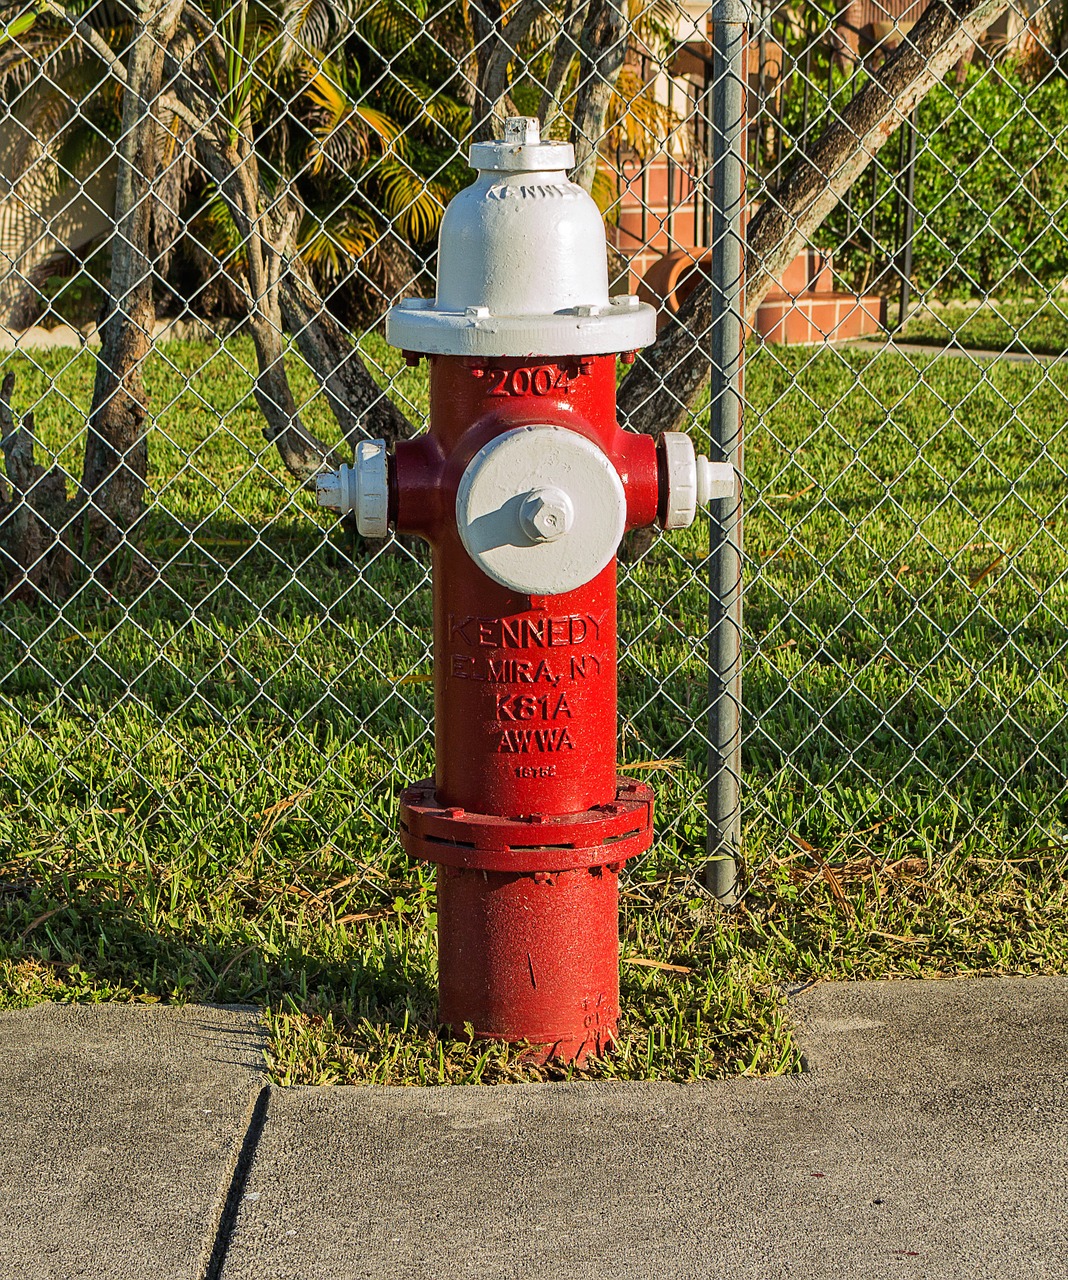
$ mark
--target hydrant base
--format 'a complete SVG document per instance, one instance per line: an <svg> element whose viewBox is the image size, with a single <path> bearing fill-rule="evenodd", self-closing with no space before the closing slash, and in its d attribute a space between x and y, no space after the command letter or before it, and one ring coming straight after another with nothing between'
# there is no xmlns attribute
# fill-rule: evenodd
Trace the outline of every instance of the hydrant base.
<svg viewBox="0 0 1068 1280"><path fill-rule="evenodd" d="M535 1061L577 1061L604 1053L615 1040L619 1014L618 937L618 868L605 866L550 873L487 872L443 866L438 871L439 1021L458 1035L527 1045L523 1058Z"/></svg>
<svg viewBox="0 0 1068 1280"><path fill-rule="evenodd" d="M401 796L401 836L408 855L438 863L439 1019L456 1035L526 1044L525 1059L577 1061L606 1052L615 1041L619 1012L618 937L618 879L623 862L647 849L652 841L653 793L646 784L619 776L614 800L579 813L507 818L438 805L432 779L413 785Z"/></svg>

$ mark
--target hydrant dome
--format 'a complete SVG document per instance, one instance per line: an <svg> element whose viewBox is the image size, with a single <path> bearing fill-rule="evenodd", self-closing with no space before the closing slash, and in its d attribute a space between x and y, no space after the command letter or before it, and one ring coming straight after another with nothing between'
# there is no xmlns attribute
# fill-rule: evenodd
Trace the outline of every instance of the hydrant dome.
<svg viewBox="0 0 1068 1280"><path fill-rule="evenodd" d="M646 345L655 339L655 311L629 296L610 298L604 223L595 202L583 188L569 180L566 169L575 161L570 143L541 142L537 119L509 119L504 139L473 145L470 159L479 176L450 202L440 228L436 299L409 299L392 308L386 318L386 337L393 345L419 352L462 355L587 355L624 351Z"/></svg>
<svg viewBox="0 0 1068 1280"><path fill-rule="evenodd" d="M473 185L460 192L446 210L440 233L436 306L451 312L483 307L496 316L529 317L552 316L582 306L605 308L610 301L604 224L595 203L581 187L569 181L564 171L530 172L514 171L482 171Z"/></svg>

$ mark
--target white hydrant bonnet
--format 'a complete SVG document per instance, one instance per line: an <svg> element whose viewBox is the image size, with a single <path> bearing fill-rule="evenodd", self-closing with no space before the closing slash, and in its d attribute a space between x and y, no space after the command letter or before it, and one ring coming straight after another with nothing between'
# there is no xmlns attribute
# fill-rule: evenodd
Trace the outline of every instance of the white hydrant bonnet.
<svg viewBox="0 0 1068 1280"><path fill-rule="evenodd" d="M504 139L472 145L469 163L479 171L475 182L455 196L445 212L439 235L437 298L404 300L386 316L386 340L396 347L423 353L483 356L556 356L606 354L644 347L655 340L655 310L632 296L609 297L606 241L603 219L593 199L565 173L574 163L574 150L569 143L541 141L538 119L520 117L507 120Z"/></svg>

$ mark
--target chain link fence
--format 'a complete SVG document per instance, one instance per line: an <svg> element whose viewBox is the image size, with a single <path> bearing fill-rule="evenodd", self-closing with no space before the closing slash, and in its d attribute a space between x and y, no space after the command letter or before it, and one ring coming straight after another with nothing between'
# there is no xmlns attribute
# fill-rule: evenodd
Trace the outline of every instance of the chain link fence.
<svg viewBox="0 0 1068 1280"><path fill-rule="evenodd" d="M714 367L715 256L737 229L716 220L716 76L741 81L746 119L738 134L749 212L744 377L745 513L740 885L821 874L834 893L873 867L903 867L935 846L1025 853L1065 835L1068 478L1068 79L1060 59L1068 26L1063 5L861 0L759 5L737 63L718 62L709 7L675 0L336 0L219 0L203 9L186 0L40 2L5 6L0 34L3 401L0 838L12 866L30 849L66 868L95 846L143 860L165 900L170 858L204 875L221 859L251 904L268 901L266 866L289 869L279 883L310 911L330 867L389 902L409 870L395 845L396 794L433 767L429 560L418 543L369 543L317 510L308 480L366 436L396 439L422 429L426 376L383 343L380 320L395 300L433 293L436 228L449 197L469 180L466 146L507 114L540 115L544 134L576 142L579 179L605 211L614 291L638 291L661 308L662 336L620 383L621 406L634 429L686 428L706 450L724 372ZM632 896L705 866L710 743L715 629L735 625L709 593L724 526L702 518L688 533L626 543L621 584L621 765L658 788L658 843L629 873Z"/></svg>

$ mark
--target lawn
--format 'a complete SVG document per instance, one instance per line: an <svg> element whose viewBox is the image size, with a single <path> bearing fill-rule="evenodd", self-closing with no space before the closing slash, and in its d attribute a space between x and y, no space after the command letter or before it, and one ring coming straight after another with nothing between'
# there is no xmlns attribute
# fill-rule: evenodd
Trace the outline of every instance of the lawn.
<svg viewBox="0 0 1068 1280"><path fill-rule="evenodd" d="M601 1078L688 1078L797 1069L785 998L790 987L817 979L1063 971L1068 950L1068 668L1068 368L910 359L890 353L765 349L748 364L745 901L732 913L713 905L693 882L703 851L705 524L662 540L626 574L621 597L621 762L658 788L658 843L626 880L622 923L624 1035L619 1053L577 1074ZM424 559L401 547L369 558L287 478L263 442L250 388L251 349L239 340L216 346L174 343L153 356L147 374L153 401L150 550L158 574L82 591L57 610L6 604L0 619L0 1007L47 999L245 1002L265 1008L272 1075L284 1084L501 1082L550 1076L502 1048L439 1040L434 1030L434 872L407 863L393 834L398 791L431 769L429 602ZM62 351L10 357L19 409L34 407L43 444L76 473L94 357ZM416 411L426 402L424 376L374 339L367 347ZM302 369L294 370L313 428L329 435L329 416Z"/></svg>
<svg viewBox="0 0 1068 1280"><path fill-rule="evenodd" d="M972 350L1006 351L1048 356L1068 355L1068 294L1043 302L1030 299L996 300L981 304L951 303L941 307L920 305L913 312L896 338L899 342L930 344L940 346L954 344Z"/></svg>

